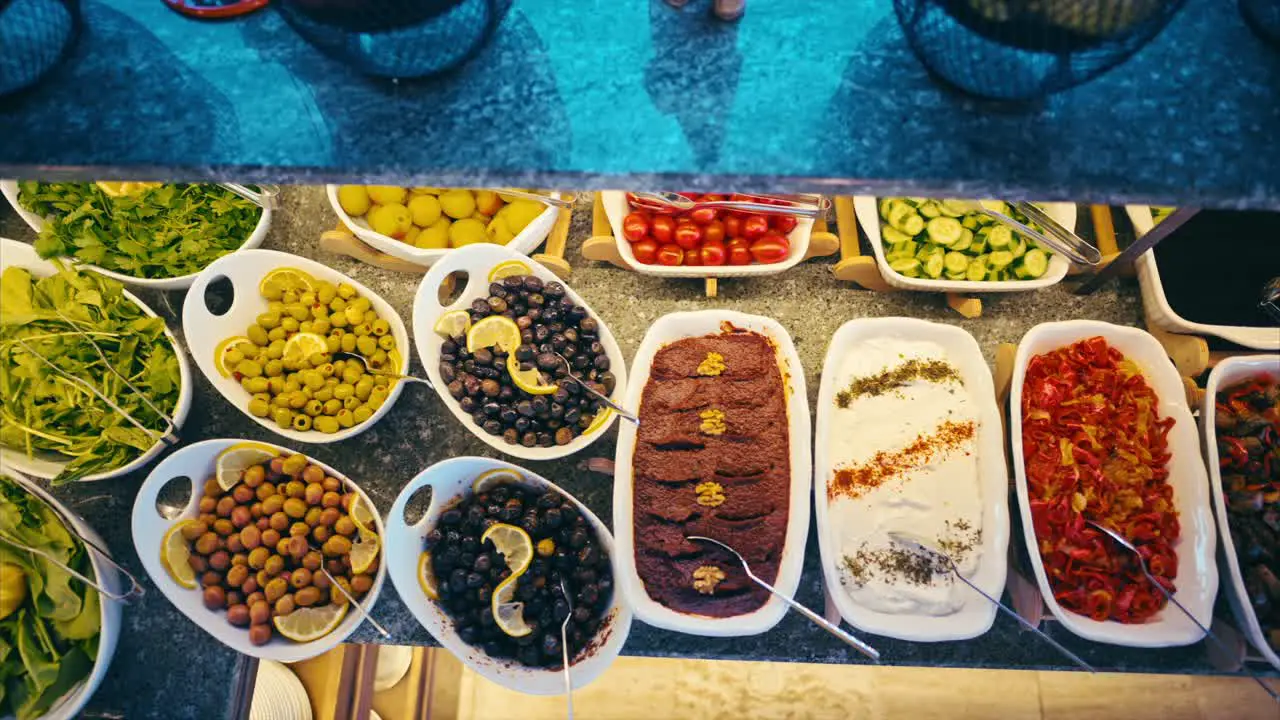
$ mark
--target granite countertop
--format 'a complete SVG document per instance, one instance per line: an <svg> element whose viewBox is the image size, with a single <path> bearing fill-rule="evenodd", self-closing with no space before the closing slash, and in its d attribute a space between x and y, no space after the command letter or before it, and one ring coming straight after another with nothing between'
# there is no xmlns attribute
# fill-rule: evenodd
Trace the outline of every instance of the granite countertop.
<svg viewBox="0 0 1280 720"><path fill-rule="evenodd" d="M1280 54L1250 32L1232 1L1190 0L1160 35L1130 60L1093 81L1042 101L1018 104L977 101L938 84L912 54L889 1L819 0L804 3L755 1L736 25L712 21L703 0L676 12L658 0L625 3L519 0L491 41L468 65L438 78L392 81L367 77L308 46L282 18L280 5L228 22L199 22L177 14L154 0L84 0L85 33L67 61L31 91L0 99L0 176L259 181L307 184L340 179L421 184L653 189L734 187L739 190L886 191L910 194L1280 208ZM437 45L425 41L400 53L413 56Z"/></svg>
<svg viewBox="0 0 1280 720"><path fill-rule="evenodd" d="M846 319L871 316L910 316L958 325L974 335L991 363L998 343L1015 343L1035 323L1084 317L1135 326L1141 319L1141 303L1132 280L1112 284L1090 297L1078 297L1059 287L1033 293L983 296L984 317L967 321L946 307L942 296L914 293L876 294L833 279L830 258L812 260L776 277L720 281L720 297L707 300L700 281L662 280L583 260L577 251L590 233L590 204L578 202L566 257L575 265L570 282L610 327L629 360L649 325L662 314L682 310L728 308L773 317L790 331L805 369L811 407L816 400L822 361L829 338ZM125 629L109 674L89 709L134 719L235 718L230 689L246 661L198 629L168 602L143 573L128 530L134 495L146 471L113 480L55 489L55 493L102 534L116 558L141 578L148 595L124 613ZM407 480L432 463L459 455L495 456L495 452L458 424L426 387L410 386L379 424L357 437L334 444L296 447L336 467L361 484L384 513ZM623 652L638 655L845 663L864 661L838 641L792 613L768 634L746 640L697 637L666 632L636 622ZM287 188L264 246L322 260L375 290L409 322L418 276L389 272L318 251L315 240L336 221L320 187ZM869 637L888 664L1006 668L1068 668L1061 657L1001 614L988 633L971 641L928 644ZM1212 673L1203 645L1161 650L1129 649L1083 641L1051 622L1047 632L1100 669L1113 671ZM584 469L587 458L613 458L616 429L575 457L526 465L561 485L611 524L612 479ZM194 405L182 433L185 442L234 436L281 443L281 438L248 421L197 372ZM387 582L372 613L401 644L435 644ZM798 600L813 608L823 608L822 576L812 527ZM177 332L183 294L138 292ZM30 241L34 236L6 206L0 206L0 236ZM380 640L367 622L350 639L358 643Z"/></svg>

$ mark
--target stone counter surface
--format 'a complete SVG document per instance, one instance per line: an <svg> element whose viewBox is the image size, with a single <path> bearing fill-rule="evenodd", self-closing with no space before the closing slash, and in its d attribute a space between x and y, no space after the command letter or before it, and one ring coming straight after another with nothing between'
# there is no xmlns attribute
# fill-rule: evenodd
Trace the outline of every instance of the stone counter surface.
<svg viewBox="0 0 1280 720"><path fill-rule="evenodd" d="M1091 297L1077 297L1058 287L1030 294L984 295L985 317L967 321L946 307L941 296L913 293L875 294L833 279L830 258L809 261L779 276L721 281L719 299L705 299L700 281L658 279L583 260L578 249L590 232L590 204L578 202L567 255L575 267L569 282L609 325L629 361L653 320L672 311L725 308L774 317L791 332L804 367L811 406L815 403L827 342L842 322L858 317L909 316L958 325L974 335L991 363L998 343L1016 343L1028 329L1039 322L1088 318L1135 326L1141 319L1140 301L1133 281L1113 284ZM102 534L116 558L141 578L148 595L124 611L125 628L111 670L89 709L135 719L236 718L230 696L243 659L213 640L173 607L143 573L128 530L134 496L146 472L113 480L55 489L55 493ZM361 484L384 514L404 484L429 464L460 455L498 456L458 423L429 388L410 385L379 424L355 438L332 444L294 447L336 467ZM843 663L863 663L861 656L793 613L766 635L739 639L705 638L671 633L635 623L623 652L637 655ZM411 305L419 276L388 272L319 251L316 238L336 222L320 187L287 188L264 247L316 258L362 282L384 297L411 326ZM1066 661L1001 614L989 632L971 641L926 644L866 636L882 653L886 664L1007 668L1068 668ZM1047 631L1098 668L1117 671L1198 673L1211 672L1204 646L1155 650L1126 649L1083 641L1051 622ZM611 524L611 478L584 470L585 459L614 457L615 430L576 456L553 462L526 463L529 468L557 482ZM196 381L194 405L182 433L185 443L223 436L282 442L280 438L251 422L214 390L193 365ZM388 580L372 613L399 644L435 644L411 615ZM818 610L824 606L816 537L811 526L804 572L796 599ZM183 337L179 321L183 294L138 293ZM0 210L0 236L30 241L34 236L7 206ZM379 637L366 622L350 639L374 643Z"/></svg>

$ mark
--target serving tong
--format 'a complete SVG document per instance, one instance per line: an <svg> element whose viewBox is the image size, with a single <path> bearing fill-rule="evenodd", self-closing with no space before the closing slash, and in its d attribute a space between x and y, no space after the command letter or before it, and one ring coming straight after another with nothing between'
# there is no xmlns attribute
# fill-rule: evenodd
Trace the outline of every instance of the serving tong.
<svg viewBox="0 0 1280 720"><path fill-rule="evenodd" d="M1059 223L1031 202L1014 201L1007 204L1040 227L1043 232L1038 231L998 210L979 201L967 200L948 200L949 204L963 206L966 211L983 214L1041 244L1045 245L1079 265L1095 266L1101 262L1101 253L1097 248Z"/></svg>
<svg viewBox="0 0 1280 720"><path fill-rule="evenodd" d="M280 191L280 186L272 184L259 184L256 191L245 185L234 183L217 183L218 186L254 203L264 209L274 209L278 207L278 198Z"/></svg>
<svg viewBox="0 0 1280 720"><path fill-rule="evenodd" d="M831 206L830 200L818 195L803 194L795 195L745 195L752 200L696 201L676 192L655 192L635 191L627 194L633 205L640 208L667 214L705 208L773 215L783 215L814 219L822 217Z"/></svg>

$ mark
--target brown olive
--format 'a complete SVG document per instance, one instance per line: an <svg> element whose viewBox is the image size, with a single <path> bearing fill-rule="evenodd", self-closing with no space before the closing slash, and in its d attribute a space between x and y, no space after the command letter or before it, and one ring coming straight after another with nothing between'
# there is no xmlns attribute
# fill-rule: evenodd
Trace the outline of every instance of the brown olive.
<svg viewBox="0 0 1280 720"><path fill-rule="evenodd" d="M189 542L194 542L203 535L208 532L208 526L197 521L191 524L185 525L181 530L182 537Z"/></svg>
<svg viewBox="0 0 1280 720"><path fill-rule="evenodd" d="M215 501L223 494L223 490L215 477L210 477L205 481L204 488L204 495L215 499Z"/></svg>
<svg viewBox="0 0 1280 720"><path fill-rule="evenodd" d="M250 621L252 625L260 625L270 621L271 614L269 605L264 601L249 605Z"/></svg>
<svg viewBox="0 0 1280 720"><path fill-rule="evenodd" d="M305 484L298 480L290 480L287 484L285 490L285 495L289 498L296 498L301 499L305 492Z"/></svg>
<svg viewBox="0 0 1280 720"><path fill-rule="evenodd" d="M209 564L211 568L218 571L222 571L230 566L230 554L225 550L219 550L210 555L209 560Z"/></svg>
<svg viewBox="0 0 1280 720"><path fill-rule="evenodd" d="M270 528L269 517L265 516L257 518L254 524L260 531L264 531Z"/></svg>
<svg viewBox="0 0 1280 720"><path fill-rule="evenodd" d="M330 588L330 602L339 606L344 606L348 604L347 594L342 593L345 589L347 593L351 593L351 587L346 578L340 577L336 577L336 584Z"/></svg>
<svg viewBox="0 0 1280 720"><path fill-rule="evenodd" d="M335 507L327 505L321 512L319 519L320 524L327 527L333 527L337 521L341 516L341 511Z"/></svg>
<svg viewBox="0 0 1280 720"><path fill-rule="evenodd" d="M370 575L364 574L356 574L350 579L351 588L354 593L363 594L368 592L372 587L373 583L373 579Z"/></svg>
<svg viewBox="0 0 1280 720"><path fill-rule="evenodd" d="M227 621L233 625L240 627L248 626L250 618L249 613L249 608L243 604L237 604L229 607L227 611Z"/></svg>
<svg viewBox="0 0 1280 720"><path fill-rule="evenodd" d="M304 469L301 476L303 481L308 484L318 484L322 482L325 476L324 470L317 465L311 464Z"/></svg>
<svg viewBox="0 0 1280 720"><path fill-rule="evenodd" d="M260 589L265 587L273 577L264 569L258 571L255 577L257 584Z"/></svg>
<svg viewBox="0 0 1280 720"><path fill-rule="evenodd" d="M295 593L294 598L297 605L304 607L308 607L321 601L323 597L323 591L316 587L304 587Z"/></svg>
<svg viewBox="0 0 1280 720"><path fill-rule="evenodd" d="M256 526L247 526L239 533L239 539L244 548L251 551L259 547L261 543L262 533Z"/></svg>
<svg viewBox="0 0 1280 720"><path fill-rule="evenodd" d="M272 634L272 627L270 623L264 623L251 626L248 632L248 636L251 643L259 646L267 644L271 640Z"/></svg>
<svg viewBox="0 0 1280 720"><path fill-rule="evenodd" d="M250 524L253 520L250 512L248 508L244 506L237 506L231 513L231 523L237 528L242 528Z"/></svg>
<svg viewBox="0 0 1280 720"><path fill-rule="evenodd" d="M343 510L349 512L351 504L353 500L354 495L352 493L348 493L341 496L341 506Z"/></svg>
<svg viewBox="0 0 1280 720"><path fill-rule="evenodd" d="M246 505L252 502L256 497L253 489L243 484L235 487L231 494L235 502L242 505Z"/></svg>
<svg viewBox="0 0 1280 720"><path fill-rule="evenodd" d="M234 605L243 604L244 594L236 590L228 590L226 597L226 601L225 605L229 607Z"/></svg>
<svg viewBox="0 0 1280 720"><path fill-rule="evenodd" d="M247 595L244 603L252 609L253 605L259 602L266 602L265 595L260 589Z"/></svg>
<svg viewBox="0 0 1280 720"><path fill-rule="evenodd" d="M315 572L312 577L312 585L322 590L327 591L331 588L331 582L328 575L322 572Z"/></svg>
<svg viewBox="0 0 1280 720"><path fill-rule="evenodd" d="M214 531L219 535L225 537L231 535L236 529L234 525L229 519L223 518L218 518L213 525Z"/></svg>
<svg viewBox="0 0 1280 720"><path fill-rule="evenodd" d="M272 579L265 587L264 592L265 596L268 601L273 603L288 592L289 586L288 582L280 577Z"/></svg>
<svg viewBox="0 0 1280 720"><path fill-rule="evenodd" d="M253 502L249 507L249 509L251 516L255 521L263 517L262 506L262 502Z"/></svg>
<svg viewBox="0 0 1280 720"><path fill-rule="evenodd" d="M248 557L246 552L240 551L232 554L231 561L231 567L240 566L245 566L247 569L248 563Z"/></svg>
<svg viewBox="0 0 1280 720"><path fill-rule="evenodd" d="M302 559L302 567L314 573L323 565L323 558L320 552L311 549Z"/></svg>
<svg viewBox="0 0 1280 720"><path fill-rule="evenodd" d="M198 554L191 554L188 558L188 564L195 573L199 574L208 570L207 558Z"/></svg>
<svg viewBox="0 0 1280 720"><path fill-rule="evenodd" d="M278 544L282 537L280 532L272 528L268 528L262 532L261 541L263 546L269 548L273 548Z"/></svg>
<svg viewBox="0 0 1280 720"><path fill-rule="evenodd" d="M256 488L255 494L259 501L265 502L269 498L277 494L275 485L269 482L264 482Z"/></svg>
<svg viewBox="0 0 1280 720"><path fill-rule="evenodd" d="M279 542L275 548L277 555L282 557L287 557L289 554L289 543L292 538L284 538Z"/></svg>
<svg viewBox="0 0 1280 720"><path fill-rule="evenodd" d="M231 512L237 504L234 498L230 496L224 496L217 501L215 510L215 514L219 517L225 518L230 516Z"/></svg>
<svg viewBox="0 0 1280 720"><path fill-rule="evenodd" d="M226 542L226 549L233 553L243 552L244 548L238 532L227 537Z"/></svg>
<svg viewBox="0 0 1280 720"><path fill-rule="evenodd" d="M295 589L300 589L311 584L312 572L303 567L292 570L291 572L290 585Z"/></svg>
<svg viewBox="0 0 1280 720"><path fill-rule="evenodd" d="M256 488L265 481L266 473L264 468L260 465L255 465L250 467L246 470L242 479L245 486L249 488Z"/></svg>
<svg viewBox="0 0 1280 720"><path fill-rule="evenodd" d="M325 491L322 496L321 501L322 506L327 509L335 509L339 507L341 503L341 495L334 491Z"/></svg>
<svg viewBox="0 0 1280 720"><path fill-rule="evenodd" d="M349 516L342 516L335 522L334 527L335 531L340 535L345 536L351 536L357 531L354 523Z"/></svg>
<svg viewBox="0 0 1280 720"><path fill-rule="evenodd" d="M257 592L260 586L256 578L253 574L250 574L241 585L240 590L247 595L251 595Z"/></svg>
<svg viewBox="0 0 1280 720"><path fill-rule="evenodd" d="M296 561L300 561L307 553L309 549L309 545L305 536L293 536L286 541L288 544L288 555Z"/></svg>
<svg viewBox="0 0 1280 720"><path fill-rule="evenodd" d="M352 548L352 542L341 535L337 535L329 538L324 544L322 549L325 555L332 557L341 556L349 554Z"/></svg>
<svg viewBox="0 0 1280 720"><path fill-rule="evenodd" d="M320 517L323 510L318 506L311 506L304 517L304 522L308 525L313 527L319 524Z"/></svg>
<svg viewBox="0 0 1280 720"><path fill-rule="evenodd" d="M203 602L206 608L213 610L221 610L224 606L226 595L224 589L219 585L213 585L205 588L203 594Z"/></svg>
<svg viewBox="0 0 1280 720"><path fill-rule="evenodd" d="M274 611L276 616L286 616L292 613L295 608L295 603L294 598L287 594L280 597L274 604Z"/></svg>
<svg viewBox="0 0 1280 720"><path fill-rule="evenodd" d="M226 584L232 587L240 587L249 576L249 569L245 566L237 565L230 568L227 573L225 579Z"/></svg>
<svg viewBox="0 0 1280 720"><path fill-rule="evenodd" d="M195 542L195 548L196 552L202 555L210 555L218 549L218 536L211 532L204 532Z"/></svg>
<svg viewBox="0 0 1280 720"><path fill-rule="evenodd" d="M300 519L307 513L307 504L301 498L295 497L290 497L284 502L283 511L288 517L295 519Z"/></svg>
<svg viewBox="0 0 1280 720"><path fill-rule="evenodd" d="M304 522L300 521L292 524L289 529L289 533L291 537L298 536L304 537L310 534L311 530L310 526Z"/></svg>
<svg viewBox="0 0 1280 720"><path fill-rule="evenodd" d="M282 511L285 498L280 495L273 495L263 500L263 513L269 516Z"/></svg>
<svg viewBox="0 0 1280 720"><path fill-rule="evenodd" d="M336 492L340 490L342 486L341 481L336 478L327 475L321 483L323 489L327 492Z"/></svg>
<svg viewBox="0 0 1280 720"><path fill-rule="evenodd" d="M318 483L311 483L306 486L304 493L304 499L308 505L316 506L321 504L325 492L322 486Z"/></svg>
<svg viewBox="0 0 1280 720"><path fill-rule="evenodd" d="M220 586L222 582L222 574L211 570L204 573L201 578L201 585L206 588L214 586Z"/></svg>
<svg viewBox="0 0 1280 720"><path fill-rule="evenodd" d="M202 512L197 516L197 521L202 523L211 528L217 518L212 511L208 512Z"/></svg>
<svg viewBox="0 0 1280 720"><path fill-rule="evenodd" d="M268 473L276 476L283 475L284 462L285 458L279 456L272 459L268 464Z"/></svg>
<svg viewBox="0 0 1280 720"><path fill-rule="evenodd" d="M282 511L273 514L270 519L270 527L282 533L287 530L290 522L289 516Z"/></svg>
<svg viewBox="0 0 1280 720"><path fill-rule="evenodd" d="M330 559L326 561L325 568L332 575L337 576L346 572L346 567L341 559Z"/></svg>
<svg viewBox="0 0 1280 720"><path fill-rule="evenodd" d="M208 496L203 496L199 502L198 507L199 512L203 514L211 514L215 512L217 504L217 500L215 498Z"/></svg>
<svg viewBox="0 0 1280 720"><path fill-rule="evenodd" d="M317 543L322 544L332 535L332 531L330 528L323 525L317 525L312 531L312 536Z"/></svg>

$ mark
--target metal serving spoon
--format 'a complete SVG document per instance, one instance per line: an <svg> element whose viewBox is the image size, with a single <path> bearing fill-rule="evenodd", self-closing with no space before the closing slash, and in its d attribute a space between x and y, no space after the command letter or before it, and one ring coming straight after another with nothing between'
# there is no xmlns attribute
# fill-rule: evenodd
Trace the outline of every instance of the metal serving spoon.
<svg viewBox="0 0 1280 720"><path fill-rule="evenodd" d="M567 631L568 626L572 617L573 609L572 598L567 587L566 580L562 577L560 581L560 587L569 611L561 625L562 656L563 670L568 716L569 720L573 720L574 716L573 699L572 695L573 691Z"/></svg>
<svg viewBox="0 0 1280 720"><path fill-rule="evenodd" d="M753 574L744 558L736 550L720 541L704 536L691 535L685 537L689 540L711 543L724 549L736 557L741 564L747 576L755 583L783 601L789 606L828 632L874 661L879 661L880 653L876 649L807 608L781 593L772 586Z"/></svg>
<svg viewBox="0 0 1280 720"><path fill-rule="evenodd" d="M1230 651L1218 637L1196 619L1192 613L1179 602L1149 570L1146 562L1136 547L1127 539L1115 531L1095 521L1086 518L1086 523L1104 533L1122 547L1130 551L1137 560L1142 572L1150 582L1154 586L1176 607L1204 633L1205 637L1212 641L1223 652L1230 656ZM1245 663L1242 663L1242 667L1259 686L1263 688L1274 701L1280 702L1280 695L1274 690Z"/></svg>
<svg viewBox="0 0 1280 720"><path fill-rule="evenodd" d="M1066 657L1083 669L1092 673L1097 672L1092 666L1015 612L965 578L951 556L931 544L927 539L913 533L892 531L888 535L897 542L913 544L928 552L945 560L953 575L996 606L1001 611L1017 620L1022 626L1036 634Z"/></svg>
<svg viewBox="0 0 1280 720"><path fill-rule="evenodd" d="M570 201L545 195L513 189L497 189L493 191L504 195L512 196L530 200L558 208L565 209L572 208L573 203Z"/></svg>
<svg viewBox="0 0 1280 720"><path fill-rule="evenodd" d="M265 184L256 185L260 190L255 191L244 185L233 183L218 183L219 186L265 209L274 209L278 207L278 196L281 188L277 185Z"/></svg>
<svg viewBox="0 0 1280 720"><path fill-rule="evenodd" d="M637 415L615 403L609 398L595 390L580 378L572 375L572 367L568 359L558 352L552 351L556 356L565 363L567 373L565 377L574 382L587 392L610 408L621 417L639 427L640 421Z"/></svg>
<svg viewBox="0 0 1280 720"><path fill-rule="evenodd" d="M759 196L763 198L787 201L788 205L779 205L748 201L695 201L674 192L633 192L632 194L642 207L647 206L651 209L676 211L681 212L699 208L710 208L775 215L785 215L815 219L823 216L830 205L828 201L819 196Z"/></svg>
<svg viewBox="0 0 1280 720"><path fill-rule="evenodd" d="M374 370L368 364L367 360L361 355L354 353L343 351L336 351L331 354L332 358L359 362L370 375L386 377L398 380L402 380L413 383L419 383L424 384L435 389L430 380L410 375L405 375Z"/></svg>
<svg viewBox="0 0 1280 720"><path fill-rule="evenodd" d="M1101 260L1101 253L1097 248L1063 226L1031 202L1012 202L1007 204L1038 225L1044 232L1038 231L1001 212L986 206L979 201L965 200L948 200L948 204L961 205L969 212L981 213L1049 247L1079 265L1096 266Z"/></svg>

